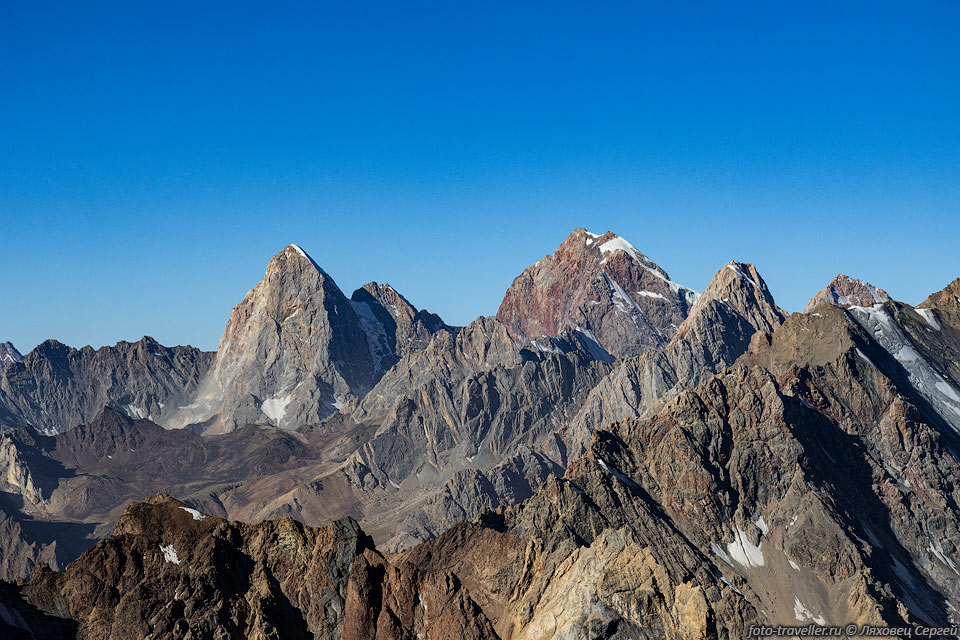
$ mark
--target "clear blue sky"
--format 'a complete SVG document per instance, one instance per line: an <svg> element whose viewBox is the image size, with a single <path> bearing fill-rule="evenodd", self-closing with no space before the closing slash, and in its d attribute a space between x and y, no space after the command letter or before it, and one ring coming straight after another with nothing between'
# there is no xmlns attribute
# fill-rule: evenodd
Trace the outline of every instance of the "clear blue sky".
<svg viewBox="0 0 960 640"><path fill-rule="evenodd" d="M262 277L267 260L289 242L299 243L334 277L346 294L369 280L388 281L415 303L460 324L494 311L513 276L554 248L575 227L618 232L663 266L674 279L699 289L730 258L756 263L782 306L796 311L838 271L862 277L915 304L960 274L960 2L556 3L310 3L188 2L47 3L1 0L0 7L0 236L2 240L0 340L11 339L24 353L49 336L78 347L152 335L164 343L215 348L232 306Z"/></svg>

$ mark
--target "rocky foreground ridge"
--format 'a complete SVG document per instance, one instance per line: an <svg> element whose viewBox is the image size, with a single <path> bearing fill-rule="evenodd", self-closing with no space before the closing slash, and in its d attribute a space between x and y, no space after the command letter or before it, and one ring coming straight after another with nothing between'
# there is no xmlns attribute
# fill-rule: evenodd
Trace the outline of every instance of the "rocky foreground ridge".
<svg viewBox="0 0 960 640"><path fill-rule="evenodd" d="M291 245L272 260L265 278L233 312L215 361L204 369L185 404L214 410L187 429L113 405L55 436L24 426L0 436L0 526L7 535L0 564L7 578L33 576L0 588L3 619L11 632L89 637L688 638L741 637L750 623L941 624L955 619L960 601L957 465L960 423L960 279L915 307L891 300L878 288L840 275L801 315L781 311L755 266L734 261L718 269L702 294L671 283L664 271L620 238L577 230L555 252L516 279L497 315L458 329L415 307L386 285L369 284L347 299L313 260ZM64 531L79 532L93 546L68 565L84 545L66 549ZM157 492L177 496L185 503L162 497L127 505Z"/></svg>

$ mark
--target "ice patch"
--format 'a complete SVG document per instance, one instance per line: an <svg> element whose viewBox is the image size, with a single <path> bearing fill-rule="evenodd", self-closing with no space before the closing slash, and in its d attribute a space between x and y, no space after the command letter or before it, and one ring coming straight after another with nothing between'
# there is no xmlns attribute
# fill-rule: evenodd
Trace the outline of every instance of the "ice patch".
<svg viewBox="0 0 960 640"><path fill-rule="evenodd" d="M815 616L803 605L799 599L795 597L794 613L797 620L802 622L808 620L810 620L821 626L825 625L825 619L821 616Z"/></svg>
<svg viewBox="0 0 960 640"><path fill-rule="evenodd" d="M935 330L941 330L941 325L935 316L932 309L924 308L918 308L914 310L927 322L927 324Z"/></svg>
<svg viewBox="0 0 960 640"><path fill-rule="evenodd" d="M755 526L764 534L762 535L767 535L769 531L769 527L764 518L762 514L754 522Z"/></svg>
<svg viewBox="0 0 960 640"><path fill-rule="evenodd" d="M179 565L180 561L176 552L172 545L160 545L160 550L162 551L165 562Z"/></svg>
<svg viewBox="0 0 960 640"><path fill-rule="evenodd" d="M188 513L192 516L194 520L199 521L203 520L206 516L197 510L192 508L186 507L179 507Z"/></svg>
<svg viewBox="0 0 960 640"><path fill-rule="evenodd" d="M734 541L727 544L727 551L732 558L745 567L760 567L765 565L764 557L761 550L762 542L756 546L751 543L743 530L738 527L733 527Z"/></svg>
<svg viewBox="0 0 960 640"><path fill-rule="evenodd" d="M340 396L335 396L334 400L333 405L337 410L343 409L345 405L344 399Z"/></svg>

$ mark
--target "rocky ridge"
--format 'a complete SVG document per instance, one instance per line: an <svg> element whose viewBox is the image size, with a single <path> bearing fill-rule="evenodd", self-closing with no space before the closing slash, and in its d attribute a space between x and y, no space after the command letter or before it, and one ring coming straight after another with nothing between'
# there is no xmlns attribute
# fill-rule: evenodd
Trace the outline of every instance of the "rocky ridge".
<svg viewBox="0 0 960 640"><path fill-rule="evenodd" d="M78 350L53 340L48 340L36 347L20 361L7 366L0 375L0 428L31 427L40 433L55 434L92 419L106 406L114 406L131 416L156 420L185 402L197 387L215 355L192 347L165 347L149 336L137 342L124 342L94 350L88 346Z"/></svg>

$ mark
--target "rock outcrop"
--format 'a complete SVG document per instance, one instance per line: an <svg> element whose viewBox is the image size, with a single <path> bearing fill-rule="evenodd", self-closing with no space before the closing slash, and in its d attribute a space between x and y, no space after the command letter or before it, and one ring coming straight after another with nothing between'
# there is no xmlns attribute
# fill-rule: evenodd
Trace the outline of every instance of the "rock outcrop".
<svg viewBox="0 0 960 640"><path fill-rule="evenodd" d="M377 552L356 522L347 518L322 528L311 528L289 518L249 525L211 517L163 495L130 505L110 537L94 546L59 575L42 566L22 588L0 590L0 607L7 637L55 637L73 637L110 639L141 638L317 638L363 640L375 638L463 638L474 640L497 638L492 626L454 574L402 561L394 562Z"/></svg>

